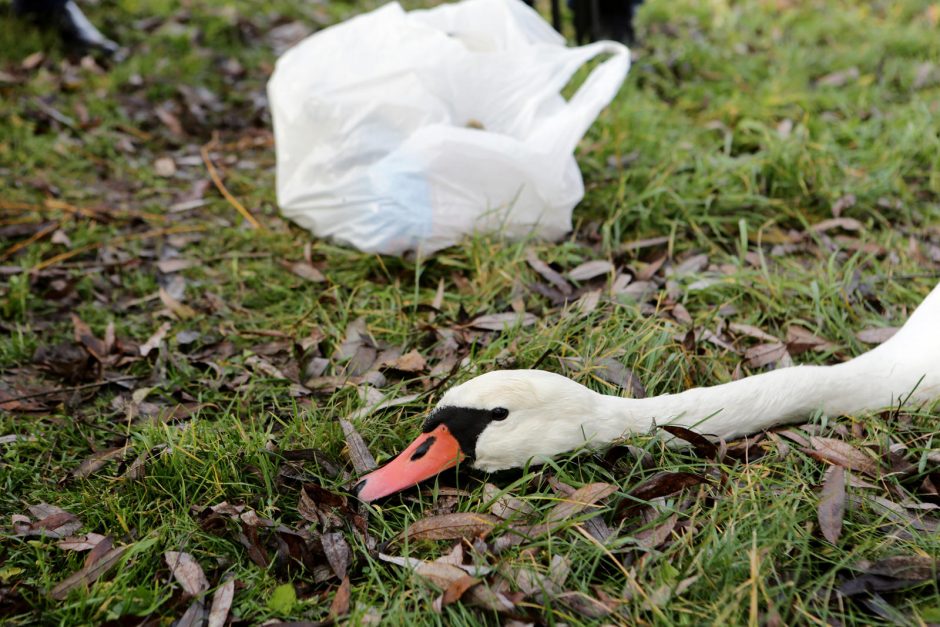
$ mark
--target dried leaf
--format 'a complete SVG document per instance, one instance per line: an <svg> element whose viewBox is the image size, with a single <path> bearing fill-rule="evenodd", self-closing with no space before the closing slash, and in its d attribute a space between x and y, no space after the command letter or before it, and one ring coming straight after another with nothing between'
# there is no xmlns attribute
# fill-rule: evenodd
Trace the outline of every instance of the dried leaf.
<svg viewBox="0 0 940 627"><path fill-rule="evenodd" d="M593 483L584 486L554 506L547 516L548 523L564 521L589 508L598 507L597 502L609 496L618 490L617 486L604 483Z"/></svg>
<svg viewBox="0 0 940 627"><path fill-rule="evenodd" d="M157 262L156 265L159 271L164 274L172 274L195 266L196 265L194 261L188 259L178 258L171 258L167 259L163 259Z"/></svg>
<svg viewBox="0 0 940 627"><path fill-rule="evenodd" d="M767 342L776 343L780 342L777 338L755 326L739 323L729 323L729 329L737 333L749 336Z"/></svg>
<svg viewBox="0 0 940 627"><path fill-rule="evenodd" d="M446 540L468 538L484 536L503 521L493 515L466 512L460 513L446 514L424 518L414 522L403 532L396 536L395 540L407 538L414 540Z"/></svg>
<svg viewBox="0 0 940 627"><path fill-rule="evenodd" d="M322 534L321 539L324 552L332 570L340 580L346 579L349 565L351 561L352 552L341 531Z"/></svg>
<svg viewBox="0 0 940 627"><path fill-rule="evenodd" d="M745 353L748 367L758 368L781 361L787 353L787 348L785 344L778 342L762 344L749 348Z"/></svg>
<svg viewBox="0 0 940 627"><path fill-rule="evenodd" d="M171 324L168 322L164 322L152 336L143 344L139 348L140 355L146 357L151 351L159 346L168 332L171 328Z"/></svg>
<svg viewBox="0 0 940 627"><path fill-rule="evenodd" d="M85 567L74 573L58 584L50 591L50 595L53 599L61 601L67 597L70 591L78 587L92 583L107 572L118 563L124 554L133 545L126 545L113 549L91 566Z"/></svg>
<svg viewBox="0 0 940 627"><path fill-rule="evenodd" d="M625 390L629 390L630 394L632 398L645 398L647 394L645 389L638 377L629 369L618 361L611 358L604 358L597 361L598 366L594 371L600 378Z"/></svg>
<svg viewBox="0 0 940 627"><path fill-rule="evenodd" d="M841 533L846 498L845 485L845 470L840 466L833 466L827 473L818 508L818 519L822 533L827 540L833 544L837 543Z"/></svg>
<svg viewBox="0 0 940 627"><path fill-rule="evenodd" d="M104 540L106 539L106 536L95 533L89 533L84 536L78 537L68 537L63 539L56 543L56 546L61 549L80 552L85 551L89 551L93 549Z"/></svg>
<svg viewBox="0 0 940 627"><path fill-rule="evenodd" d="M89 326L76 315L72 313L71 317L73 324L73 328L74 338L76 342L84 346L89 353L99 361L102 361L107 355L110 352L105 342L94 335Z"/></svg>
<svg viewBox="0 0 940 627"><path fill-rule="evenodd" d="M182 616L174 623L174 627L202 627L206 616L206 609L202 599L195 599L190 605Z"/></svg>
<svg viewBox="0 0 940 627"><path fill-rule="evenodd" d="M423 372L427 367L427 363L423 356L416 350L412 350L397 359L392 366L396 370L410 373Z"/></svg>
<svg viewBox="0 0 940 627"><path fill-rule="evenodd" d="M113 547L113 539L109 536L104 538L95 546L89 552L83 564L84 568L90 568L109 553Z"/></svg>
<svg viewBox="0 0 940 627"><path fill-rule="evenodd" d="M787 349L791 356L799 354L809 350L827 350L833 347L831 343L813 334L809 331L797 325L791 325L787 331Z"/></svg>
<svg viewBox="0 0 940 627"><path fill-rule="evenodd" d="M289 263L285 262L285 266L295 275L308 281L315 283L320 283L326 281L326 277L316 268L310 264L304 261L296 261L298 262Z"/></svg>
<svg viewBox="0 0 940 627"><path fill-rule="evenodd" d="M479 316L471 321L468 326L477 329L492 331L501 331L518 326L524 327L537 323L537 317L530 313L499 313Z"/></svg>
<svg viewBox="0 0 940 627"><path fill-rule="evenodd" d="M571 294L573 290L571 286L561 275L547 264L538 258L534 251L530 250L527 253L526 260L530 267L561 292L562 295L567 296Z"/></svg>
<svg viewBox="0 0 940 627"><path fill-rule="evenodd" d="M329 611L330 616L335 618L349 614L350 604L350 598L351 592L350 581L348 577L344 576L341 584L338 588L331 603Z"/></svg>
<svg viewBox="0 0 940 627"><path fill-rule="evenodd" d="M841 440L816 436L811 436L810 442L814 450L807 453L823 461L838 465L850 470L862 472L876 478L880 475L878 464L867 455L853 446Z"/></svg>
<svg viewBox="0 0 940 627"><path fill-rule="evenodd" d="M621 503L618 513L628 512L637 506L653 499L673 494L687 488L707 482L707 477L687 472L661 472L631 489L627 494L630 498Z"/></svg>
<svg viewBox="0 0 940 627"><path fill-rule="evenodd" d="M191 554L183 552L167 551L164 556L166 562L176 580L190 596L197 596L207 591L209 587L208 581L200 565Z"/></svg>
<svg viewBox="0 0 940 627"><path fill-rule="evenodd" d="M451 583L445 590L442 596L442 605L448 605L457 602L471 588L480 582L480 580L469 575L465 575Z"/></svg>
<svg viewBox="0 0 940 627"><path fill-rule="evenodd" d="M171 157L166 156L158 158L154 161L154 172L157 176L164 177L171 177L175 175L177 170L176 163Z"/></svg>
<svg viewBox="0 0 940 627"><path fill-rule="evenodd" d="M861 76L858 67L851 67L845 70L835 72L822 76L815 81L817 86L835 87L836 88L846 85L848 82L856 80Z"/></svg>
<svg viewBox="0 0 940 627"><path fill-rule="evenodd" d="M161 301L170 312L179 319L184 320L192 318L196 316L196 312L190 307L184 304L175 298L164 288L160 286L159 291L159 296Z"/></svg>
<svg viewBox="0 0 940 627"><path fill-rule="evenodd" d="M502 519L508 519L518 516L526 517L535 513L535 509L530 503L521 500L509 494L501 494L501 490L493 484L486 483L484 487L484 498L489 501L490 499L494 501L490 508L492 514Z"/></svg>
<svg viewBox="0 0 940 627"><path fill-rule="evenodd" d="M235 588L235 579L229 578L217 589L213 596L211 608L208 618L208 627L224 627L232 606Z"/></svg>
<svg viewBox="0 0 940 627"><path fill-rule="evenodd" d="M442 589L446 589L453 583L465 577L466 573L461 569L453 565L436 562L427 562L416 558L391 556L380 553L378 557L383 561L410 568L417 574L427 579Z"/></svg>
<svg viewBox="0 0 940 627"><path fill-rule="evenodd" d="M569 279L580 282L587 281L602 275L608 274L614 270L613 264L605 260L595 260L583 263L574 268L567 273Z"/></svg>
<svg viewBox="0 0 940 627"><path fill-rule="evenodd" d="M130 449L129 445L124 445L95 453L94 455L82 461L78 468L71 472L71 476L75 478L85 478L96 472L105 466L108 462L118 458L124 457Z"/></svg>
<svg viewBox="0 0 940 627"><path fill-rule="evenodd" d="M351 422L340 418L339 422L345 435L349 452L350 458L357 473L361 475L366 473L376 468L376 463L373 456L368 449L362 437L357 431Z"/></svg>
<svg viewBox="0 0 940 627"><path fill-rule="evenodd" d="M569 592L564 592L556 596L556 599L574 610L580 615L590 618L601 618L610 614L614 610L600 601L592 598L582 592L574 591Z"/></svg>
<svg viewBox="0 0 940 627"><path fill-rule="evenodd" d="M704 436L684 427L673 425L666 425L660 428L676 437L690 443L698 456L709 459L713 459L717 458L718 452L718 447Z"/></svg>
<svg viewBox="0 0 940 627"><path fill-rule="evenodd" d="M852 568L870 574L886 576L898 579L915 580L930 580L940 576L940 559L923 556L893 556L878 560L874 562L864 561L854 564Z"/></svg>
<svg viewBox="0 0 940 627"><path fill-rule="evenodd" d="M868 344L880 344L887 341L896 334L899 328L895 327L880 327L862 330L856 333L856 337L860 342Z"/></svg>
<svg viewBox="0 0 940 627"><path fill-rule="evenodd" d="M653 550L659 547L671 537L678 520L678 514L671 514L666 521L649 529L644 530L639 532L634 535L634 539L639 547L648 550Z"/></svg>
<svg viewBox="0 0 940 627"><path fill-rule="evenodd" d="M863 229L863 225L858 220L851 218L837 217L830 219L824 220L811 226L809 230L820 233L836 228L840 228L849 231L859 231Z"/></svg>

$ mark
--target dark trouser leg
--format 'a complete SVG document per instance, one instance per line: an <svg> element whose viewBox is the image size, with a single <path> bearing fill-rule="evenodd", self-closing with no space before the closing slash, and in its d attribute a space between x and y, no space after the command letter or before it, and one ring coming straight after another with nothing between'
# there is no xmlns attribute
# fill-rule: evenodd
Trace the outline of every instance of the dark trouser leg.
<svg viewBox="0 0 940 627"><path fill-rule="evenodd" d="M100 50L107 54L112 55L118 51L119 47L116 43L106 37L87 19L78 6L73 0L14 0L14 10L19 15L30 18L47 25L57 28L67 43L82 48L88 48Z"/></svg>

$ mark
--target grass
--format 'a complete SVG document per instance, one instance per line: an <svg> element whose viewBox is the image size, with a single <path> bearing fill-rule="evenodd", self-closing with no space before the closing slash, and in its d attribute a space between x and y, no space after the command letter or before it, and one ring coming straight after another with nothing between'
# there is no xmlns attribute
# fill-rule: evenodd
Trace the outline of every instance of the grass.
<svg viewBox="0 0 940 627"><path fill-rule="evenodd" d="M165 345L144 359L111 369L141 380L63 396L41 412L0 411L0 434L24 437L0 446L0 511L5 521L42 501L78 515L84 527L133 546L117 570L56 602L46 592L85 560L47 538L21 538L5 525L0 532L0 614L5 624L138 624L148 618L166 625L190 605L162 558L166 550L188 551L200 562L213 589L228 575L238 580L231 617L242 623L327 619L338 581L258 567L234 534L205 531L191 508L238 502L294 530L308 526L298 513L299 490L279 473L292 467L331 490L342 491L346 483L312 462L287 464L279 452L312 447L331 455L348 477L355 476L338 419L364 408L364 384L297 398L289 381L252 369L250 358L280 336L298 342L314 335L329 376L344 371L334 354L351 322L362 317L376 343L423 353L432 368L448 355L444 330L457 328L461 366L448 385L496 367L540 366L561 372L563 358L582 359L566 373L598 391L622 393L602 377L598 362L611 357L632 370L651 395L722 382L749 371L742 355L701 340L693 347L682 341L690 327L668 314L680 302L698 328L723 333L730 322L754 325L781 339L795 323L832 342L831 349L799 355L797 362L831 363L866 350L855 333L872 327L897 326L938 281L940 236L940 45L937 5L929 2L647 2L639 15L643 43L624 88L577 151L587 190L571 237L557 244L476 237L422 262L361 254L309 236L277 217L267 115L258 101L275 58L265 34L283 22L329 23L364 9L357 3L236 2L140 3L127 0L88 7L95 21L134 52L107 72L68 61L52 37L7 19L0 22L0 69L18 79L0 84L0 150L4 251L52 220L69 238L68 246L44 237L1 261L27 270L69 249L99 247L34 274L5 273L0 284L0 372L12 396L24 381L48 388L75 385L35 366L36 349L72 340L74 312L101 338L113 322L117 337L143 344L165 320L172 324ZM503 553L480 556L517 592L519 567L549 574L554 555L571 560L565 590L620 599L618 614L592 620L554 594L529 595L512 615L540 623L744 624L940 623L940 594L935 580L902 592L849 599L836 592L856 562L896 555L940 555L938 535L904 527L870 504L849 504L841 539L834 545L820 537L816 512L826 465L792 446L788 456L772 445L752 463L708 462L640 435L631 443L650 452L653 468L627 456L612 466L597 456L573 455L495 482L545 516L560 499L546 482L549 476L575 487L598 481L620 486L600 514L617 533L601 546L578 531L588 514ZM462 601L432 612L439 590L418 575L379 560L351 527L341 529L352 549L350 624L372 621L459 625L506 620ZM609 293L603 277L585 285L605 290L594 312L558 306L526 287L541 280L525 262L529 250L562 271L601 258L634 275L667 253L667 268L695 254L708 254L708 267L682 277L655 273L656 293L643 302ZM815 418L813 429L864 448L903 444L917 471L879 481L896 498L913 494L936 467L936 407L908 413ZM460 474L371 508L369 532L380 544L437 508L486 513L485 476ZM390 399L417 392L418 400L353 421L380 464L412 440L441 376L388 376L377 392ZM660 470L721 473L722 484L665 498L642 519L621 521L615 511L631 488ZM211 188L195 209L171 211L206 174L198 152L217 130L222 146L213 153L229 189L267 228L248 230L232 207ZM136 481L123 476L134 455L83 478L69 478L82 461L129 438L135 454L165 446ZM154 265L170 246L189 261L182 300L195 314L179 320L153 295L170 281ZM466 333L458 327L477 314L508 312L520 302L539 322L500 333ZM132 392L156 406L199 408L182 421L136 420L126 410ZM636 551L636 532L662 524L674 512L683 530L660 548ZM309 283L278 264L301 259L305 245L327 281ZM858 230L808 231L839 204ZM454 543L422 541L393 549L423 559L437 558ZM284 580L295 583L299 600L286 608L270 600ZM645 598L691 578L689 588L656 605ZM154 161L173 156L178 170L170 179L154 175ZM116 239L129 234L179 227L192 231L144 239ZM667 235L665 245L634 250L624 243ZM25 70L20 62L36 50L49 50L41 65ZM185 131L174 134L155 112L171 111ZM470 493L454 500L440 489L455 482ZM179 85L209 89L205 100L178 90ZM49 106L72 120L70 125L49 118ZM271 360L289 367L291 349ZM92 219L72 207L101 210ZM442 284L440 312L430 309ZM219 69L233 58L242 71Z"/></svg>

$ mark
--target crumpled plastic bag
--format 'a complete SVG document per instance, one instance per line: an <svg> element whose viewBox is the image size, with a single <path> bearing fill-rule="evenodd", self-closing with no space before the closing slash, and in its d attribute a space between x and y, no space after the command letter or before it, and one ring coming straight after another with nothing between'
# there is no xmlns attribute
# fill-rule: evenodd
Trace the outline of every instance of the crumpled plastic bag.
<svg viewBox="0 0 940 627"><path fill-rule="evenodd" d="M283 215L321 237L330 237L368 252L395 254L414 251L423 256L456 243L472 232L497 232L512 239L531 235L555 241L571 230L571 212L584 193L581 175L573 155L577 142L617 92L629 69L629 49L616 42L599 42L572 48L533 10L518 0L466 0L429 9L406 12L395 2L312 35L279 58L268 88L277 152L277 199ZM560 93L580 66L601 55L610 55L592 71L568 101Z"/></svg>

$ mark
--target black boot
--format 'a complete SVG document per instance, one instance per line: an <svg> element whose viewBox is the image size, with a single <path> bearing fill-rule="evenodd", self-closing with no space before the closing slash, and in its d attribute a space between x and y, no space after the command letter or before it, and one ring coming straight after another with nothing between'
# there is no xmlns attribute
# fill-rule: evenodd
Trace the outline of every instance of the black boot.
<svg viewBox="0 0 940 627"><path fill-rule="evenodd" d="M98 50L109 56L115 55L119 49L118 44L104 36L87 18L73 0L14 0L15 14L29 18L48 26L57 28L66 43L82 50Z"/></svg>

